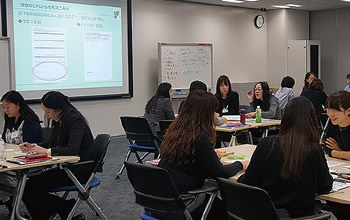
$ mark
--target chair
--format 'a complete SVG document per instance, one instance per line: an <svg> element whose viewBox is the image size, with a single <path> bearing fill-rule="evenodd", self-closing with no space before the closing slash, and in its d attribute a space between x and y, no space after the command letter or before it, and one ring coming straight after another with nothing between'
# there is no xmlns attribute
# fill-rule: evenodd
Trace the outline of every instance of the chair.
<svg viewBox="0 0 350 220"><path fill-rule="evenodd" d="M108 134L98 134L94 141L94 146L97 151L97 156L95 157L99 159L95 162L95 166L86 184L80 184L76 177L74 175L68 168L77 165L82 165L94 162L95 161L84 161L68 165L63 167L67 174L72 180L76 185L70 186L57 187L50 192L56 193L61 192L65 192L62 198L66 199L69 193L70 192L74 191L78 192L79 197L76 202L67 219L71 219L81 202L81 201L85 201L90 207L93 210L103 219L108 220L104 214L94 201L90 194L91 189L99 185L101 181L98 177L95 176L97 172L102 172L103 170L104 158L106 154L108 146L110 142L111 136Z"/></svg>
<svg viewBox="0 0 350 220"><path fill-rule="evenodd" d="M154 153L154 159L156 159L159 154L159 145L158 141L154 135L146 119L145 118L128 116L121 116L120 119L126 135L126 137L129 141L129 150L124 161L128 161L129 158L132 152L135 154L138 163L143 163L143 159L149 155L150 153ZM118 179L122 173L125 167L123 163L121 168L117 174L116 179ZM140 158L139 152L145 152Z"/></svg>
<svg viewBox="0 0 350 220"><path fill-rule="evenodd" d="M217 186L209 186L206 188L190 191L188 195L180 195L177 190L171 178L168 173L168 171L162 168L136 163L125 161L124 163L126 167L129 180L133 187L136 198L135 203L143 207L147 210L154 211L165 214L170 217L168 219L172 219L171 217L176 216L181 218L179 219L184 219L191 220L192 218L182 198L202 193L209 193L210 197L203 213L201 219L206 219L212 204L217 194ZM148 216L142 219L156 219L145 212L142 216Z"/></svg>
<svg viewBox="0 0 350 220"><path fill-rule="evenodd" d="M158 135L162 138L160 139L163 140L163 136L164 136L168 128L173 121L174 120L161 120L159 121L160 131L160 135Z"/></svg>
<svg viewBox="0 0 350 220"><path fill-rule="evenodd" d="M218 178L217 182L219 186L221 196L225 205L227 212L231 219L240 220L255 220L260 219L279 220L280 218L277 213L277 211L270 197L266 191L260 188L255 187L235 182L222 178ZM319 220L328 219L331 217L330 213L321 214L315 215L298 218L296 219L303 220Z"/></svg>

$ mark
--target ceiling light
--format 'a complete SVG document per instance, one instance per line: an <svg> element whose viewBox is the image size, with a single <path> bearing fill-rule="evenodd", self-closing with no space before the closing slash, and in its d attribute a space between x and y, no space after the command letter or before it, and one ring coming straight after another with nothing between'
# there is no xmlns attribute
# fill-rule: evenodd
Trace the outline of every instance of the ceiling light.
<svg viewBox="0 0 350 220"><path fill-rule="evenodd" d="M340 1L346 2L350 2L350 0L342 0Z"/></svg>
<svg viewBox="0 0 350 220"><path fill-rule="evenodd" d="M225 2L238 3L242 3L245 1L241 0L221 0Z"/></svg>
<svg viewBox="0 0 350 220"><path fill-rule="evenodd" d="M302 7L302 5L294 4L287 4L287 6L292 7ZM350 1L350 0L349 0L349 1Z"/></svg>
<svg viewBox="0 0 350 220"><path fill-rule="evenodd" d="M247 2L255 2L259 0L257 0L244 0ZM349 0L349 1L350 1L350 0Z"/></svg>
<svg viewBox="0 0 350 220"><path fill-rule="evenodd" d="M283 9L287 9L291 7L287 5L271 5L271 7L279 8Z"/></svg>

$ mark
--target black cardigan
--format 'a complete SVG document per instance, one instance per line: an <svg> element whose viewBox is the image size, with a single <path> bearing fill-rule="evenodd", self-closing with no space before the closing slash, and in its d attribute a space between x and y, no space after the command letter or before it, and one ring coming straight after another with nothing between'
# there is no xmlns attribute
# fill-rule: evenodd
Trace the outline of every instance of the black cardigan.
<svg viewBox="0 0 350 220"><path fill-rule="evenodd" d="M302 176L302 180L297 181L289 180L284 180L280 175L284 160L283 153L281 150L281 146L274 145L274 137L267 137L260 142L253 154L249 165L244 175L243 175L237 180L239 182L258 187L266 190L277 208L282 208L287 209L292 217L299 217L313 214L315 197L315 193L321 194L329 192L332 187L333 179L329 173L328 165L321 147L318 149L312 152L306 157Z"/></svg>
<svg viewBox="0 0 350 220"><path fill-rule="evenodd" d="M63 139L64 145L62 146L58 146L53 143L50 147L48 143L42 144L51 149L51 154L54 156L74 156L76 155L80 157L80 161L96 160L96 151L93 147L93 137L91 131L89 127L82 117L72 112L67 121L65 126L65 130L64 134L55 134L60 136L57 138ZM58 126L64 126L62 122Z"/></svg>
<svg viewBox="0 0 350 220"><path fill-rule="evenodd" d="M203 187L204 180L209 177L213 178L218 177L222 177L227 178L235 175L239 171L243 168L242 164L240 162L236 162L232 164L223 166L214 150L213 146L208 135L203 133L198 137L194 147L196 148L196 154L191 162L187 164L178 165L174 163L169 163L162 159L158 166L167 169L178 190L180 194L186 193L190 190L198 189ZM163 149L167 146L162 146Z"/></svg>

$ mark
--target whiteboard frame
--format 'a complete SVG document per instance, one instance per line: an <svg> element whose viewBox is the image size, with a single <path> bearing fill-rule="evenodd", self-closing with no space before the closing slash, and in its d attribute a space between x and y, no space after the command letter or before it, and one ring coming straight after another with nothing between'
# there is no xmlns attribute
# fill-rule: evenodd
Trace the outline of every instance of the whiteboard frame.
<svg viewBox="0 0 350 220"><path fill-rule="evenodd" d="M210 46L211 52L211 70L210 81L210 85L207 85L208 91L212 91L211 90L213 86L213 44L211 43L166 43L158 42L158 84L159 84L163 82L162 79L162 55L161 50L162 46ZM188 87L184 88L173 88L173 94L176 95L187 95L189 91L189 87L191 82L189 82L188 85Z"/></svg>

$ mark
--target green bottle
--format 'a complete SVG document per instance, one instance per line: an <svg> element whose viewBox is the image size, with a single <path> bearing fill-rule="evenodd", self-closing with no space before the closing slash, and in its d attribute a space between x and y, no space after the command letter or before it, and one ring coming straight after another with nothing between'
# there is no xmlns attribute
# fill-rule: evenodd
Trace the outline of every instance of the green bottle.
<svg viewBox="0 0 350 220"><path fill-rule="evenodd" d="M257 106L256 113L256 123L261 123L261 111L260 106Z"/></svg>

